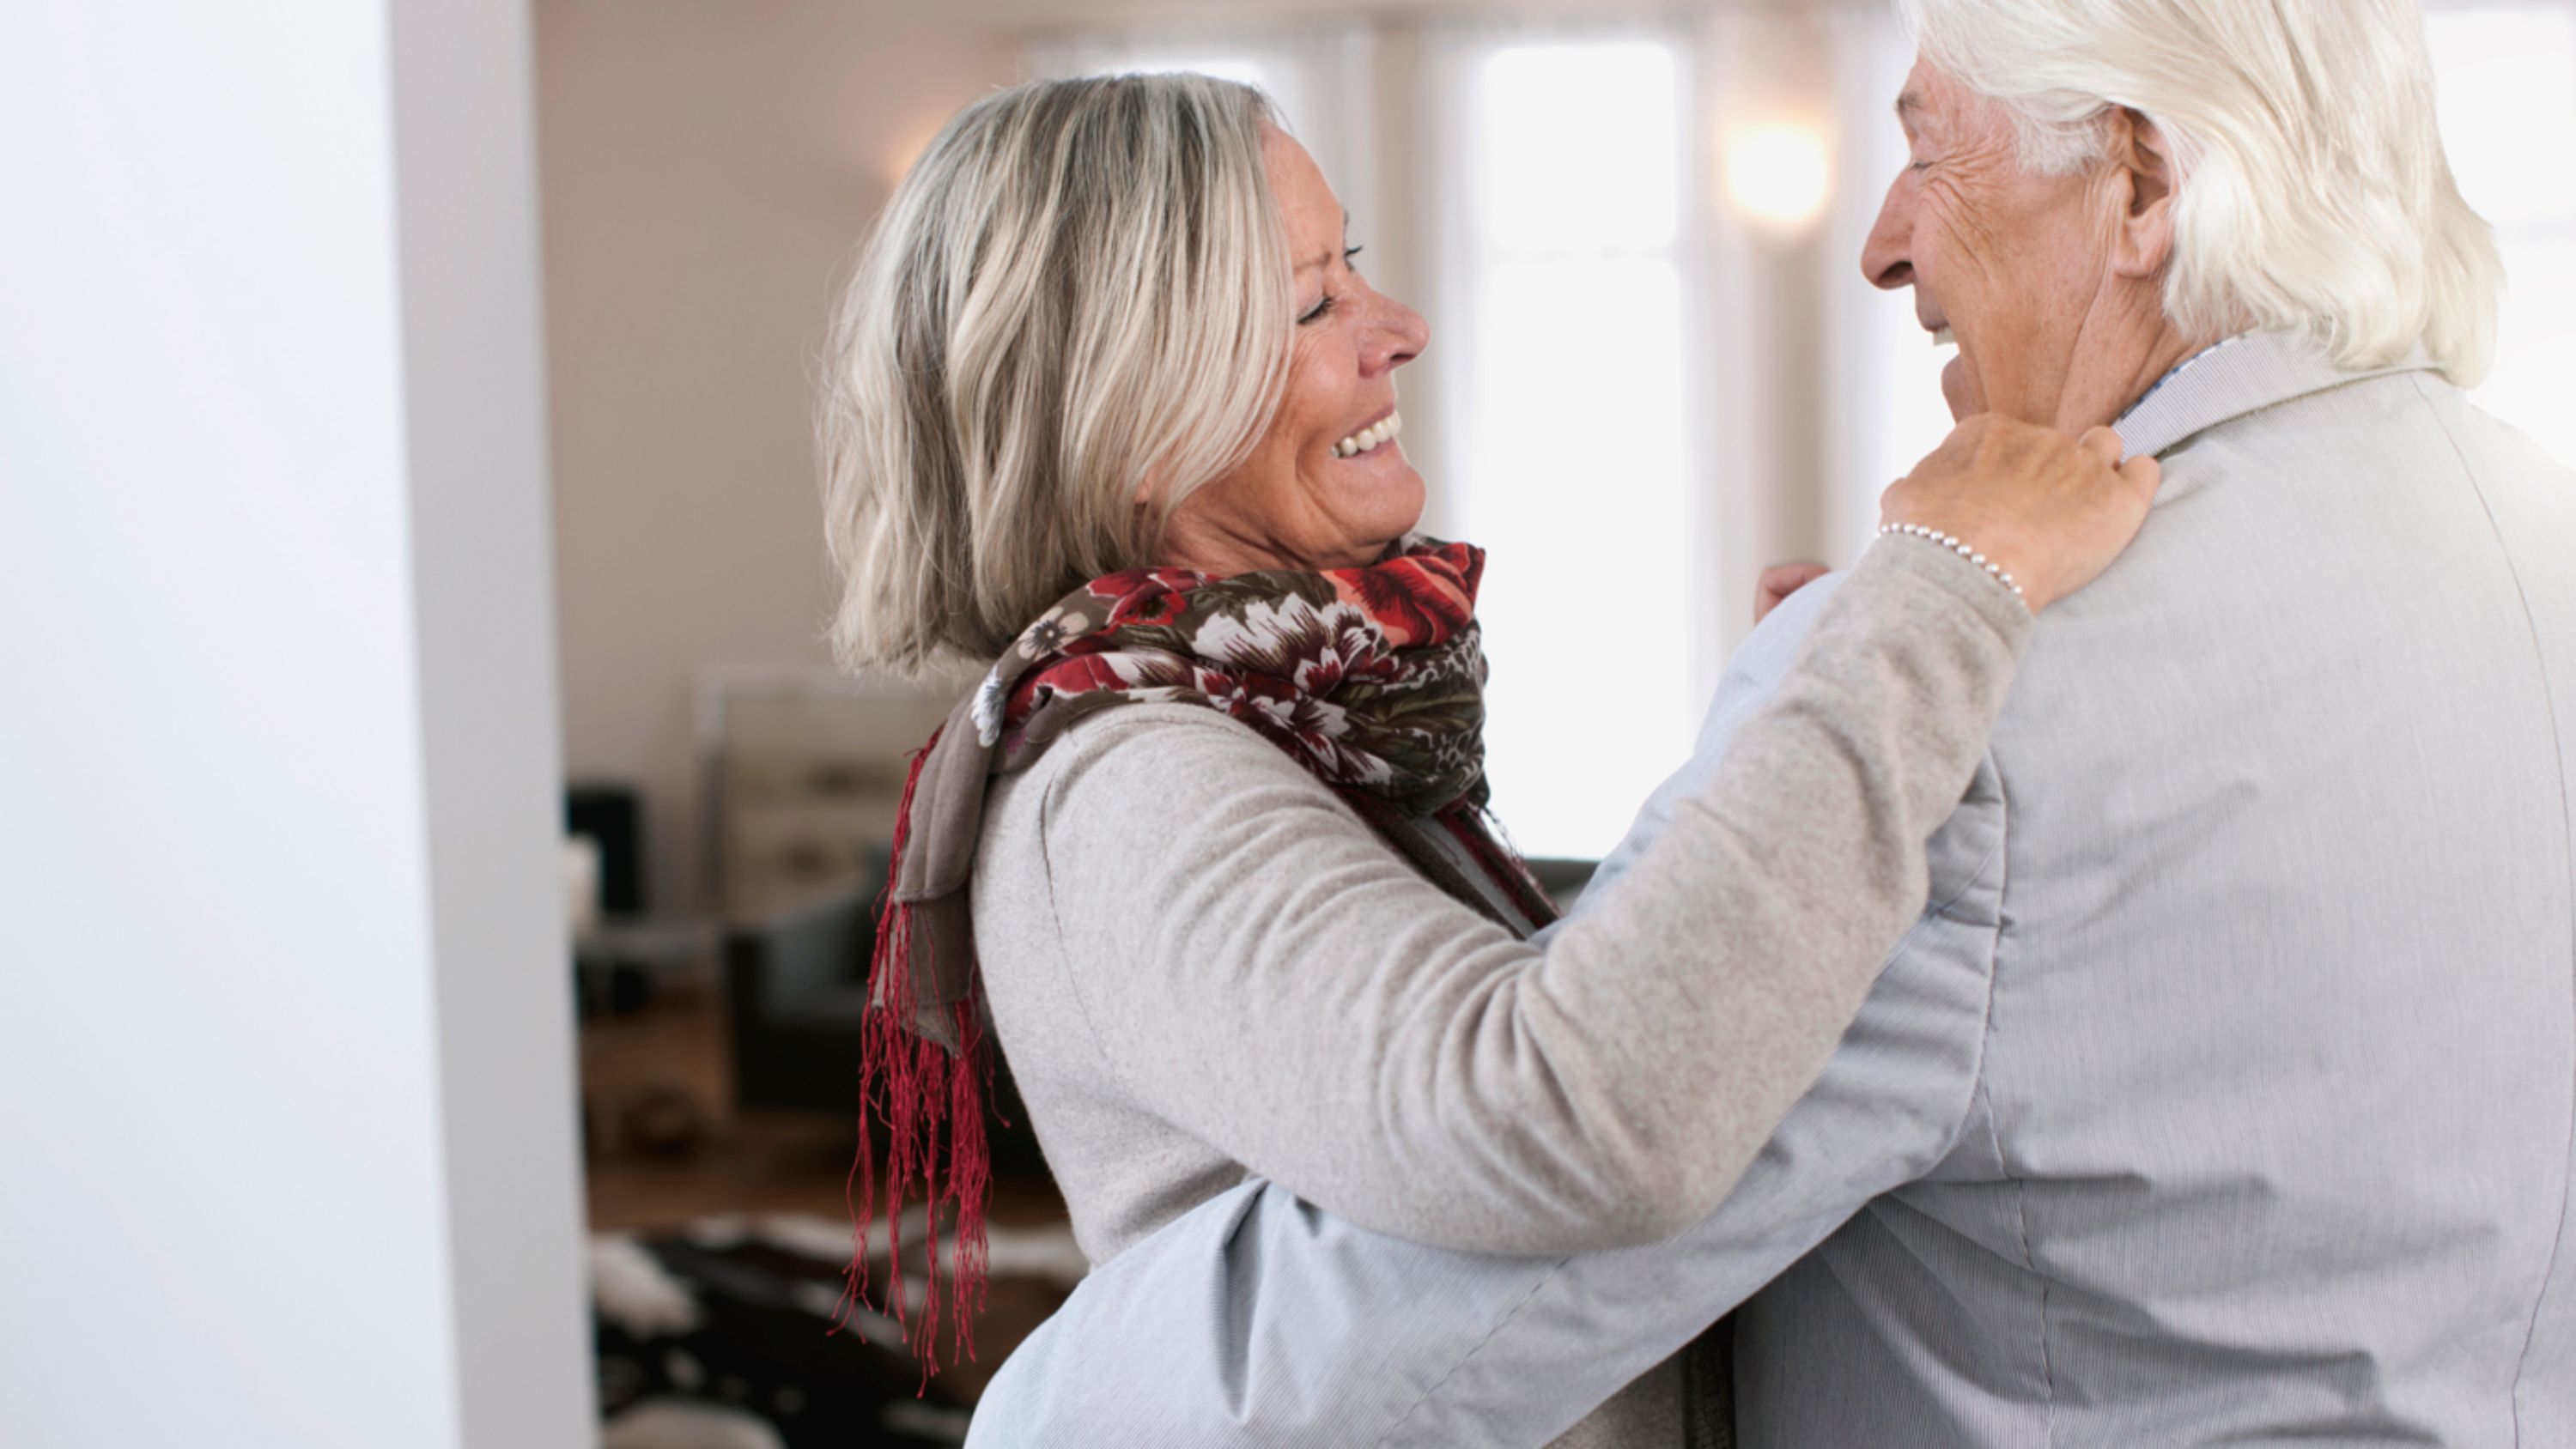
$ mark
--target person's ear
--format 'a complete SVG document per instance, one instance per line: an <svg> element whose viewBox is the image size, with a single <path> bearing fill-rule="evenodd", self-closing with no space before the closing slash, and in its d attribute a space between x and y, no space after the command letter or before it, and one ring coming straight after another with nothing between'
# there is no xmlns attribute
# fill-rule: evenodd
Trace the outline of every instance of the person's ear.
<svg viewBox="0 0 2576 1449"><path fill-rule="evenodd" d="M2164 132L2151 120L2135 109L2119 108L2109 118L2109 159L2116 169L2115 190L2123 201L2112 261L2119 276L2144 280L2160 277L2172 254L2175 174L2170 144Z"/></svg>

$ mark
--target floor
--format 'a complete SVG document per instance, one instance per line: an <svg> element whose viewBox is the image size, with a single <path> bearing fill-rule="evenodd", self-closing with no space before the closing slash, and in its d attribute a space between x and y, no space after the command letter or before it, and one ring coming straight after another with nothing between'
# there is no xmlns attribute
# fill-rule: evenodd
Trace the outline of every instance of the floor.
<svg viewBox="0 0 2576 1449"><path fill-rule="evenodd" d="M593 1233L663 1231L716 1215L794 1213L846 1219L845 1186L855 1150L854 1124L820 1118L734 1112L722 998L710 984L682 979L662 981L640 1008L585 1019L579 1034L589 1220ZM1054 1307L1055 1296L998 1281L977 1332L980 1362L955 1365L953 1384L971 1394L1016 1343ZM1044 1186L998 1184L991 1210L996 1225L1033 1228L1063 1223L1062 1203Z"/></svg>

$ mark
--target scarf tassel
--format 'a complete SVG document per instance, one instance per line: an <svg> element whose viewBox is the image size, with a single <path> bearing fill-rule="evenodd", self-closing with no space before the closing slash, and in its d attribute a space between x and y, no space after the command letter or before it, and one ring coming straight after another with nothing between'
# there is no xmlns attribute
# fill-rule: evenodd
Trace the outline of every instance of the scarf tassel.
<svg viewBox="0 0 2576 1449"><path fill-rule="evenodd" d="M1558 919L1560 913L1521 855L1505 842L1498 823L1479 808L1460 803L1440 812L1438 818L1533 925L1542 927Z"/></svg>
<svg viewBox="0 0 2576 1449"><path fill-rule="evenodd" d="M990 1188L990 1159L985 1127L986 1084L990 1069L980 1012L971 998L946 1004L957 1050L914 1033L919 1005L914 963L915 932L926 928L911 903L893 899L910 831L914 793L936 735L913 759L895 825L887 885L881 897L871 966L872 1000L863 1018L858 1153L846 1186L855 1241L832 1331L845 1327L852 1309L866 1305L870 1268L869 1240L878 1187L871 1119L887 1128L884 1213L889 1243L887 1309L921 1356L924 1387L937 1368L937 1338L944 1306L954 1348L973 1360L972 1321L984 1306L988 1261L986 1214ZM917 1182L927 1199L926 1276L917 1325L905 1294L901 1214ZM942 1206L953 1208L951 1261L943 1265Z"/></svg>

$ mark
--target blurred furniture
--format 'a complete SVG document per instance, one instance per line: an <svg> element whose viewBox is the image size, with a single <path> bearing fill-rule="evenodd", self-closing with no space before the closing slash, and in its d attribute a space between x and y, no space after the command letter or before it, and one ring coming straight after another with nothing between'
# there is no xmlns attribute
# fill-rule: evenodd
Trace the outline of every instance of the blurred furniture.
<svg viewBox="0 0 2576 1449"><path fill-rule="evenodd" d="M560 838L565 927L574 938L596 927L600 919L600 882L601 854L596 840L589 836L567 832Z"/></svg>
<svg viewBox="0 0 2576 1449"><path fill-rule="evenodd" d="M585 1012L632 1012L649 1001L658 985L668 982L704 982L704 970L716 955L722 940L722 930L714 921L691 917L619 919L610 916L575 934L573 950L580 1004Z"/></svg>
<svg viewBox="0 0 2576 1449"><path fill-rule="evenodd" d="M1600 864L1595 860L1539 857L1527 861L1533 875L1561 911L1569 910L1587 885Z"/></svg>
<svg viewBox="0 0 2576 1449"><path fill-rule="evenodd" d="M729 926L722 948L736 1109L854 1112L862 1016L868 999L867 972L874 941L873 903L884 873L884 857L878 856L851 886Z"/></svg>
<svg viewBox="0 0 2576 1449"><path fill-rule="evenodd" d="M722 943L722 932L713 922L693 919L604 919L574 934L573 959L578 1012L585 1023L585 1044L592 1028L644 1019L657 997L683 1003L706 987ZM584 1151L679 1160L693 1156L711 1141L723 1115L720 1093L678 1071L678 1063L659 1063L648 1073L608 1082L594 1080L589 1070L586 1044L581 1099Z"/></svg>
<svg viewBox="0 0 2576 1449"><path fill-rule="evenodd" d="M765 1417L746 1410L671 1397L643 1401L621 1411L601 1425L600 1449L787 1449L787 1442Z"/></svg>
<svg viewBox="0 0 2576 1449"><path fill-rule="evenodd" d="M643 1235L605 1234L592 1238L589 1259L604 1449L749 1449L772 1443L792 1449L929 1449L963 1442L970 1407L996 1364L1067 1295L1087 1269L1068 1227L994 1224L989 1231L990 1293L976 1333L980 1362L962 1360L944 1332L938 1345L943 1371L928 1381L898 1325L870 1307L845 1303L843 1271L852 1251L852 1226L844 1216L726 1214ZM925 1217L908 1214L903 1245L906 1287L917 1294L928 1264ZM888 1239L881 1222L870 1236L871 1298L879 1309L891 1284ZM943 1257L953 1264L953 1240L943 1236ZM690 1429L721 1437L679 1437Z"/></svg>
<svg viewBox="0 0 2576 1449"><path fill-rule="evenodd" d="M608 916L631 917L646 911L642 807L640 791L631 785L611 782L575 782L565 790L565 833L590 839L595 845L599 857L598 902L601 911Z"/></svg>
<svg viewBox="0 0 2576 1449"><path fill-rule="evenodd" d="M782 669L724 672L701 681L697 727L707 809L704 825L715 896L728 916L738 918L771 911L847 885L866 870L871 853L882 854L888 843L912 755L944 721L967 681L944 678L923 683L860 679L829 671Z"/></svg>
<svg viewBox="0 0 2576 1449"><path fill-rule="evenodd" d="M868 851L855 884L730 926L723 941L725 988L736 1110L855 1114L868 974L875 940L874 909L888 866L883 851ZM987 1125L995 1172L1043 1178L1047 1171L1005 1063L997 1055Z"/></svg>
<svg viewBox="0 0 2576 1449"><path fill-rule="evenodd" d="M586 843L595 862L595 911L572 910L573 952L580 1003L585 1013L633 1011L648 999L657 980L694 976L716 953L719 932L711 920L690 916L656 916L648 912L643 812L640 790L631 785L604 780L572 784L565 792L565 832L576 841Z"/></svg>

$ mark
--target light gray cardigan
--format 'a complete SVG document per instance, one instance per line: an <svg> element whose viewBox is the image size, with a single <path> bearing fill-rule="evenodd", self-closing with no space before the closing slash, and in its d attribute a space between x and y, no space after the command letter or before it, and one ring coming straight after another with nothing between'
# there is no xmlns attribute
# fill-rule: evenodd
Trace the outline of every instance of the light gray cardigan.
<svg viewBox="0 0 2576 1449"><path fill-rule="evenodd" d="M1097 1264L1204 1199L1257 1173L1361 1225L1448 1248L1548 1255L1658 1241L1712 1212L1820 1069L1926 894L1925 842L1967 788L2032 630L2026 608L1963 558L1901 537L1872 547L1820 619L1797 673L1659 841L1597 908L1528 943L1436 889L1297 762L1243 726L1200 706L1135 704L1081 721L1031 768L992 787L973 878L972 910L985 989L1003 1047L1086 1254Z"/></svg>

